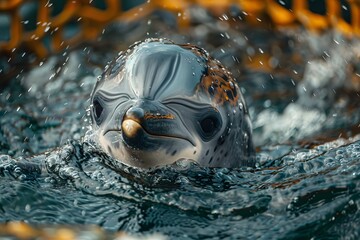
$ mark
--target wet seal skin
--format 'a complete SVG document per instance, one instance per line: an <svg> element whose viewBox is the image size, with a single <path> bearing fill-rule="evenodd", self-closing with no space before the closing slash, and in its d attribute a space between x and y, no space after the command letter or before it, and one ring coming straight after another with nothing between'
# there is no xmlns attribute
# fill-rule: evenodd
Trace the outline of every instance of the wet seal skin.
<svg viewBox="0 0 360 240"><path fill-rule="evenodd" d="M115 159L127 165L144 168L150 168L173 164L180 160L188 160L196 162L201 166L208 167L228 167L255 166L255 153L252 137L251 123L245 103L238 86L229 71L218 61L209 56L205 50L190 44L177 44L165 39L148 39L134 44L128 50L119 54L117 59L110 64L99 79L91 95L91 113L93 125L99 145L110 155Z"/></svg>

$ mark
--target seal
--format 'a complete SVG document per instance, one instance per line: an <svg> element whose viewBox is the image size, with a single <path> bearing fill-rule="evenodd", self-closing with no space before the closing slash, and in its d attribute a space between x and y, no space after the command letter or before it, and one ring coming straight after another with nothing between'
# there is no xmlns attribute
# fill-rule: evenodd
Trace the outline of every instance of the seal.
<svg viewBox="0 0 360 240"><path fill-rule="evenodd" d="M188 160L197 162L200 166L211 167L228 167L255 166L255 152L252 140L252 128L247 108L239 88L231 73L217 60L213 59L204 49L188 44L177 44L165 39L148 39L142 42L135 42L127 51L119 53L118 57L106 67L104 72L97 82L91 96L91 112L93 127L98 142L105 152L126 165L144 168L150 168L172 164L180 160Z"/></svg>

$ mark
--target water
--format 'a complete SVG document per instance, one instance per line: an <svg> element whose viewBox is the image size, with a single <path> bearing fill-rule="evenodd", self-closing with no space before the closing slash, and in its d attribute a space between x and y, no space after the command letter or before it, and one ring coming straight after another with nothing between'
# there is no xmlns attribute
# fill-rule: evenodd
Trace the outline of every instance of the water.
<svg viewBox="0 0 360 240"><path fill-rule="evenodd" d="M335 34L321 36L323 46L317 43L318 37L311 36L304 31L288 33L249 29L241 25L230 26L224 23L194 26L188 33L180 35L165 25L155 16L148 25L148 19L129 27L121 26L108 30L109 36L124 31L131 31L120 40L112 39L112 45L104 50L98 46L91 46L73 51L51 59L14 80L9 87L0 91L0 222L23 220L31 224L85 226L94 224L109 232L120 231L144 234L159 233L171 239L240 239L244 238L273 239L358 239L360 234L358 226L360 219L360 125L359 94L356 90L356 81L352 84L347 80L354 76L347 67L351 65L356 73L357 66L354 55L343 54L350 45L356 50L357 43L345 40ZM148 35L168 37L177 42L191 42L202 46L229 67L239 81L248 104L253 123L258 163L256 169L212 169L191 165L183 165L147 171L116 165L93 144L88 113L90 91L108 60L116 56L117 50L124 49L135 40L143 39ZM274 64L270 71L258 70L259 61L266 63ZM308 67L309 61L318 69L326 69L317 72ZM294 54L301 54L300 62L294 60ZM334 39L341 43L337 48ZM342 58L348 63L344 68ZM331 61L324 54L325 49Z"/></svg>

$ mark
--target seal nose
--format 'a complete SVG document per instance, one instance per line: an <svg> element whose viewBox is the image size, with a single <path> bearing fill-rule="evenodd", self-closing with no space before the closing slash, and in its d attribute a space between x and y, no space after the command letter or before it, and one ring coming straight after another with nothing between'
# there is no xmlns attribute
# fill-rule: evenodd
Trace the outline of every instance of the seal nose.
<svg viewBox="0 0 360 240"><path fill-rule="evenodd" d="M130 108L126 112L121 123L121 127L123 139L126 144L131 147L143 149L147 149L152 148L156 145L163 145L163 142L170 138L175 139L184 139L192 143L190 134L177 115L171 110L159 102L147 100L142 100L137 102Z"/></svg>
<svg viewBox="0 0 360 240"><path fill-rule="evenodd" d="M136 106L134 106L127 110L126 115L125 113L124 119L131 119L140 123L140 121L143 121L145 114L145 112L143 108Z"/></svg>
<svg viewBox="0 0 360 240"><path fill-rule="evenodd" d="M131 141L137 140L142 135L144 130L147 134L156 135L167 135L169 132L169 124L175 124L169 122L176 117L165 107L161 103L144 100L138 102L133 106L127 110L123 118L121 126L122 127L123 135Z"/></svg>
<svg viewBox="0 0 360 240"><path fill-rule="evenodd" d="M153 137L167 135L168 129L164 121L166 116L173 116L161 103L152 101L144 100L140 100L127 110L122 120L121 127L122 131L123 139L128 146L143 149L147 149L153 145Z"/></svg>
<svg viewBox="0 0 360 240"><path fill-rule="evenodd" d="M142 129L141 125L144 120L145 113L144 109L135 106L128 109L123 119L121 126L123 134L128 138L136 138L139 134Z"/></svg>

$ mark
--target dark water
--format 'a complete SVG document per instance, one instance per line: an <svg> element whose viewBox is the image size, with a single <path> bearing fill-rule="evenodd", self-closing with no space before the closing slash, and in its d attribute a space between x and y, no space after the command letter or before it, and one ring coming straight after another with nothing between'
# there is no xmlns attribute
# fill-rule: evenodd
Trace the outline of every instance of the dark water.
<svg viewBox="0 0 360 240"><path fill-rule="evenodd" d="M349 87L351 73L347 73L348 65L357 70L355 57L348 53L349 46L357 46L357 42L346 40L335 34L314 37L303 31L285 34L271 30L254 29L241 25L231 25L220 21L208 22L199 17L203 24L196 24L186 33L179 33L170 26L162 24L164 16L154 15L151 19L131 25L111 26L98 45L86 46L50 59L28 73L20 75L10 86L0 92L0 222L23 220L32 224L97 225L108 231L123 230L127 232L144 234L159 233L173 239L358 239L360 235L360 138L358 134L360 126L359 94L354 86ZM113 166L112 160L93 145L88 113L89 96L97 77L108 60L115 56L118 50L124 49L135 40L141 40L148 36L167 37L177 42L190 42L206 48L214 56L227 65L238 79L252 115L258 163L256 169L216 169L202 168L195 165L180 165L146 172L120 165ZM275 69L269 72L253 69L245 59L256 58L257 54L270 55ZM301 55L301 62L296 62L293 58L294 54Z"/></svg>

